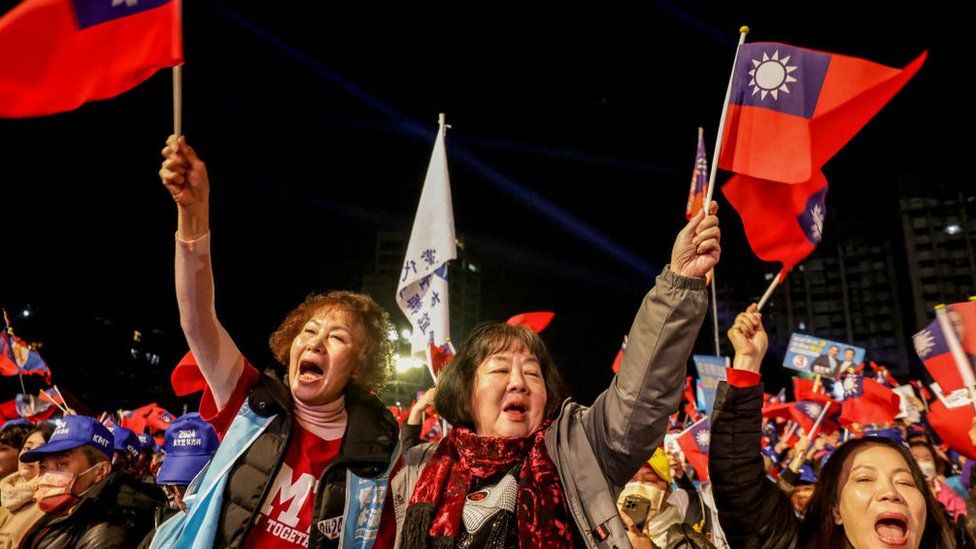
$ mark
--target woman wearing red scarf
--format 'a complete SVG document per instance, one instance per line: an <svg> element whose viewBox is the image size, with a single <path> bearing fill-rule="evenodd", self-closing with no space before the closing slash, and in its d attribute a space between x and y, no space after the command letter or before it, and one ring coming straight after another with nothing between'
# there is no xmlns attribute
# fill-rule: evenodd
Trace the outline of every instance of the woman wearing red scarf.
<svg viewBox="0 0 976 549"><path fill-rule="evenodd" d="M619 372L590 408L566 399L562 380L543 341L527 327L495 323L476 328L440 374L435 402L438 413L456 427L437 445L411 443L412 430L405 425L403 463L391 482L398 523L398 546L407 549L422 547L630 547L626 529L617 511L615 497L663 440L669 415L677 409L687 362L706 310L705 275L717 264L720 253L720 233L714 205L709 216L699 212L678 235L673 247L670 265L663 270L636 315Z"/></svg>

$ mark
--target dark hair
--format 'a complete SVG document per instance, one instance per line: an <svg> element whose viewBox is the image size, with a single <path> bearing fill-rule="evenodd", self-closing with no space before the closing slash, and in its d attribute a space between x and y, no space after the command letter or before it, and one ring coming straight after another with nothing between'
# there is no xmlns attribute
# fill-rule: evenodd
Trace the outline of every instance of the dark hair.
<svg viewBox="0 0 976 549"><path fill-rule="evenodd" d="M947 470L951 468L951 464L947 464L940 454L937 453L933 444L926 439L920 439L916 438L908 443L909 445L909 449L916 447L921 447L928 450L933 459L933 462L936 468L936 473L943 476Z"/></svg>
<svg viewBox="0 0 976 549"><path fill-rule="evenodd" d="M45 443L49 441L56 427L52 422L42 422L33 427L27 434L25 440L36 433L41 433Z"/></svg>
<svg viewBox="0 0 976 549"><path fill-rule="evenodd" d="M8 426L7 428L0 432L0 444L16 448L18 452L22 449L24 443L29 434L34 428L30 425L22 425L21 424Z"/></svg>
<svg viewBox="0 0 976 549"><path fill-rule="evenodd" d="M382 387L390 376L392 369L393 344L388 340L388 334L393 327L386 312L368 295L346 291L333 291L328 293L311 295L302 303L288 314L279 327L269 338L269 345L276 359L287 368L289 363L291 345L305 324L318 312L331 309L345 312L353 316L364 328L365 340L358 361L358 367L353 374L353 380L361 386L371 391L375 391Z"/></svg>
<svg viewBox="0 0 976 549"><path fill-rule="evenodd" d="M893 449L901 456L906 463L918 488L924 499L926 507L926 518L925 527L922 533L920 547L939 549L951 549L954 544L942 505L935 500L919 467L907 449L899 443L887 438L871 436L843 443L830 457L824 466L818 480L817 486L799 530L797 546L811 548L834 547L846 547L846 535L844 526L835 524L833 513L834 509L839 506L841 487L840 482L845 472L849 472L850 462L856 452L872 446L881 446Z"/></svg>
<svg viewBox="0 0 976 549"><path fill-rule="evenodd" d="M539 361L547 396L544 418L553 418L557 415L563 401L569 393L546 346L537 333L524 326L512 326L505 323L485 323L476 327L460 347L455 357L446 364L438 376L437 391L434 404L437 412L451 424L474 428L471 397L475 373L478 366L492 355L510 348L523 349L535 355Z"/></svg>

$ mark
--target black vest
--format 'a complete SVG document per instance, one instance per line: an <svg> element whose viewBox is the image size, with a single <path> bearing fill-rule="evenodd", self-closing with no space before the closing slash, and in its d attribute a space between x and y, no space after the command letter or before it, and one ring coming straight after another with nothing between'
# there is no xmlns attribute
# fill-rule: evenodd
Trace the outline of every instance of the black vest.
<svg viewBox="0 0 976 549"><path fill-rule="evenodd" d="M265 371L249 394L248 401L252 410L262 417L278 415L230 469L215 546L236 548L241 546L252 526L282 463L289 443L293 424L291 395L288 387L270 371ZM309 541L309 548L338 547L338 539L331 540L323 535L319 522L342 515L346 498L345 490L347 469L362 477L375 477L387 470L392 459L398 437L398 426L392 415L377 397L362 388L349 384L344 392L347 424L338 455L318 480L316 500Z"/></svg>

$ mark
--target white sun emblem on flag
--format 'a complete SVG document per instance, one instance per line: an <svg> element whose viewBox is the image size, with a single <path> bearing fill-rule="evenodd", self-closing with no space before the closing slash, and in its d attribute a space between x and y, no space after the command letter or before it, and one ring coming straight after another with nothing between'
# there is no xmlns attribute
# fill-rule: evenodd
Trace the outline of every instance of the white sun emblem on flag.
<svg viewBox="0 0 976 549"><path fill-rule="evenodd" d="M935 346L934 338L930 330L926 329L913 336L913 343L916 351L920 358L926 358Z"/></svg>
<svg viewBox="0 0 976 549"><path fill-rule="evenodd" d="M764 52L761 60L752 59L753 68L748 74L752 77L748 85L753 87L752 95L761 94L761 100L765 99L767 95L771 95L774 100L778 100L778 93L781 91L788 94L790 90L787 84L798 81L790 75L799 67L787 65L791 56L786 56L780 59L778 49L771 57Z"/></svg>
<svg viewBox="0 0 976 549"><path fill-rule="evenodd" d="M695 435L696 441L700 447L705 448L709 447L710 439L710 431L702 430Z"/></svg>
<svg viewBox="0 0 976 549"><path fill-rule="evenodd" d="M819 404L815 403L808 403L805 407L806 412L808 416L815 417L820 415L822 408Z"/></svg>
<svg viewBox="0 0 976 549"><path fill-rule="evenodd" d="M816 203L811 210L811 214L812 224L810 228L812 238L815 242L819 242L822 238L822 232L824 220L824 211L822 206Z"/></svg>

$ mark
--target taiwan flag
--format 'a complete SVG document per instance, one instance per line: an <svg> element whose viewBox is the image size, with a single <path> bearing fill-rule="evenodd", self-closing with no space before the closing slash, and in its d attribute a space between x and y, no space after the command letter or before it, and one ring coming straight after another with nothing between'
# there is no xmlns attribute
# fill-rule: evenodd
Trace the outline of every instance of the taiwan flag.
<svg viewBox="0 0 976 549"><path fill-rule="evenodd" d="M761 260L781 262L785 273L807 257L822 239L827 182L820 168L881 109L921 67L926 57L925 52L904 69L896 69L852 57L809 50L779 43L753 43L741 46L736 61L718 167L736 173L723 187L723 193L742 218L747 238L753 251Z"/></svg>
<svg viewBox="0 0 976 549"><path fill-rule="evenodd" d="M0 62L0 117L13 118L48 115L74 109L89 101L110 98L131 89L161 69L181 64L183 60L180 14L180 0L24 0L0 19L0 51L5 52Z"/></svg>
<svg viewBox="0 0 976 549"><path fill-rule="evenodd" d="M794 403L791 409L791 417L809 436L817 419L824 408L824 404L814 401L799 401ZM834 415L829 412L837 410L832 405L827 414L822 421L819 428L819 432L829 434L837 430L839 426L829 416Z"/></svg>
<svg viewBox="0 0 976 549"><path fill-rule="evenodd" d="M686 210L686 219L691 220L703 207L704 198L707 191L708 175L708 164L702 129L699 128L698 142L694 168L692 174Z"/></svg>
<svg viewBox="0 0 976 549"><path fill-rule="evenodd" d="M704 418L693 425L676 437L676 441L682 450L687 460L692 466L701 482L708 481L708 455L710 440L710 424L708 418Z"/></svg>
<svg viewBox="0 0 976 549"><path fill-rule="evenodd" d="M966 387L951 353L944 333L937 318L925 328L913 336L913 342L916 352L933 378L939 385L945 394ZM947 305L948 315L964 352L969 359L971 368L976 362L976 302L963 302Z"/></svg>
<svg viewBox="0 0 976 549"><path fill-rule="evenodd" d="M793 386L794 398L798 401L803 400L817 402L822 405L831 402L835 411L837 408L837 402L832 399L828 395L818 391L814 391L813 387L815 382L814 381L797 377L793 377Z"/></svg>
<svg viewBox="0 0 976 549"><path fill-rule="evenodd" d="M722 169L757 178L791 184L805 183L815 178L823 165L853 137L922 67L927 54L923 53L903 69L896 69L861 59L778 43L749 43L741 46L736 60L719 164Z"/></svg>
<svg viewBox="0 0 976 549"><path fill-rule="evenodd" d="M844 394L840 418L841 423L846 426L853 424L864 426L879 423L889 423L895 421L895 416L900 413L900 398L898 394L874 380L858 374L850 373L841 378Z"/></svg>
<svg viewBox="0 0 976 549"><path fill-rule="evenodd" d="M976 450L969 435L972 426L974 415L973 407L969 405L953 408L947 408L941 401L937 400L931 403L929 412L927 416L929 423L944 443L970 459L976 459Z"/></svg>

